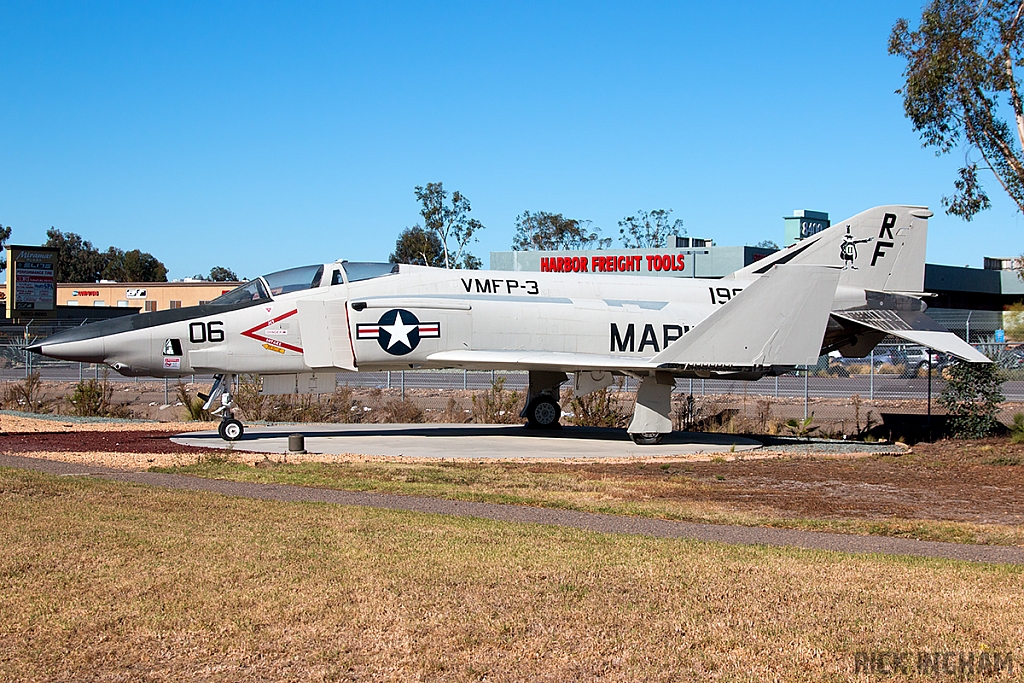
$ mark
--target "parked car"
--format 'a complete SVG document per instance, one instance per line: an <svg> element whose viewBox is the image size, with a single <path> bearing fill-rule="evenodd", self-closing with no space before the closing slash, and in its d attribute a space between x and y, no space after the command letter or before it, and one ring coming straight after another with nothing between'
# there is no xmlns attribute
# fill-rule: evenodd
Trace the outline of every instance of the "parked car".
<svg viewBox="0 0 1024 683"><path fill-rule="evenodd" d="M1012 346L1008 344L995 355L995 361L1002 367L1009 369L1013 369L1024 368L1024 345L1016 345Z"/></svg>
<svg viewBox="0 0 1024 683"><path fill-rule="evenodd" d="M927 369L930 356L933 371L942 369L948 365L951 360L947 354L937 352L920 346L904 345L876 347L874 354L874 360L876 367L886 364L896 367L901 378L911 378L920 375L922 370Z"/></svg>
<svg viewBox="0 0 1024 683"><path fill-rule="evenodd" d="M896 369L901 378L910 378L918 376L928 365L929 355L931 358L933 371L940 370L948 365L950 361L948 355L917 346L905 345L881 346L875 348L874 353L863 358L847 358L835 351L829 354L828 374L843 377L850 376L849 368L856 366L865 366L873 362L876 373L883 366L888 365Z"/></svg>

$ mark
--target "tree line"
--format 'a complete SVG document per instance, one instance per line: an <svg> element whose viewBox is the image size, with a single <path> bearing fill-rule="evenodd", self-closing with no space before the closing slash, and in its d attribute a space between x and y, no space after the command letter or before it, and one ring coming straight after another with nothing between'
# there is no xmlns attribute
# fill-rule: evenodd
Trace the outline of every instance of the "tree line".
<svg viewBox="0 0 1024 683"><path fill-rule="evenodd" d="M476 241L475 235L485 227L479 220L470 217L471 205L467 197L458 191L448 192L440 181L416 187L414 191L421 208L422 222L402 230L396 242L395 250L389 257L390 262L449 268L480 269L482 261L468 250L470 243ZM528 210L516 217L512 249L516 251L602 249L611 247L612 237L601 237L601 229L593 226L590 220L570 218L560 213ZM682 219L671 220L672 209L657 209L650 211L642 210L619 221L620 241L624 248L651 248L664 246L670 236L685 234Z"/></svg>
<svg viewBox="0 0 1024 683"><path fill-rule="evenodd" d="M467 197L457 190L449 193L440 182L415 187L415 195L420 204L422 222L401 231L389 262L461 269L481 269L482 261L469 250L470 243L477 241L476 234L486 226L471 216L471 205ZM51 226L43 246L58 249L56 269L58 282L94 283L103 280L118 282L167 282L167 266L152 254L136 249L126 251L111 245L103 252L77 233L61 231ZM562 213L525 211L516 218L512 250L552 250L604 249L611 246L613 239L601 236L601 228L593 227L591 221L566 217ZM672 209L657 209L650 211L641 210L619 221L620 243L626 248L647 248L664 246L670 236L685 234L682 219L671 220ZM242 280L232 269L215 265L207 275L197 274L191 279L223 282ZM0 225L0 253L11 236L12 227ZM6 256L0 255L0 271L6 268Z"/></svg>
<svg viewBox="0 0 1024 683"><path fill-rule="evenodd" d="M112 246L102 251L74 232L63 232L52 226L46 233L48 240L41 246L57 249L56 273L57 281L64 283L93 283L105 280L116 282L167 282L167 267L152 254L137 249L125 250ZM220 266L214 266L208 275L195 275L193 279L220 282L240 281L234 270ZM0 271L7 268L5 247L12 235L12 227L0 225Z"/></svg>

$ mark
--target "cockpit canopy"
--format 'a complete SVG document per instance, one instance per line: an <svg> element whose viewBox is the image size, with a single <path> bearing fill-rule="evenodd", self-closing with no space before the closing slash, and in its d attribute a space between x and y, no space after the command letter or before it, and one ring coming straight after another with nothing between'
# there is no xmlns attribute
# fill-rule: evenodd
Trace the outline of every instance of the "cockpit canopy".
<svg viewBox="0 0 1024 683"><path fill-rule="evenodd" d="M345 276L348 282L353 282L375 278L397 273L399 272L399 264L395 263L353 262L345 261L341 264L345 272Z"/></svg>
<svg viewBox="0 0 1024 683"><path fill-rule="evenodd" d="M275 296L308 289L316 288L320 286L324 269L323 265L313 265L294 268L273 273L263 276L268 286L271 296Z"/></svg>
<svg viewBox="0 0 1024 683"><path fill-rule="evenodd" d="M209 303L216 305L228 305L269 300L277 296L294 292L317 288L323 285L325 269L331 273L330 286L381 277L399 272L399 265L390 263L356 262L344 262L324 265L310 265L274 272L255 279L224 294Z"/></svg>

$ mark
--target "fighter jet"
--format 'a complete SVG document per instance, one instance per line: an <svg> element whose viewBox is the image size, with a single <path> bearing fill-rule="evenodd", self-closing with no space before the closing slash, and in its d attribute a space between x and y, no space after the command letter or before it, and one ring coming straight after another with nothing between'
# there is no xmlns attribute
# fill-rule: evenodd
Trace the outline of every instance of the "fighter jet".
<svg viewBox="0 0 1024 683"><path fill-rule="evenodd" d="M534 428L557 427L560 418L559 387L570 379L577 396L609 386L615 376L629 375L639 380L634 412L627 431L638 444L656 444L671 430L671 393L677 378L722 378L748 380L784 374L835 350L846 356L864 357L888 334L973 362L989 362L985 356L926 316L923 287L928 208L911 206L883 206L866 211L721 279L655 278L587 272L516 272L452 270L406 265L339 261L284 270L257 278L204 305L116 318L61 332L31 346L29 350L57 359L106 364L123 375L165 377L212 373L216 380L205 405L221 415L220 434L226 440L242 439L244 427L235 417L231 389L238 373L261 374L264 393L314 393L335 390L335 373L440 368L527 370L530 378L523 418Z"/></svg>

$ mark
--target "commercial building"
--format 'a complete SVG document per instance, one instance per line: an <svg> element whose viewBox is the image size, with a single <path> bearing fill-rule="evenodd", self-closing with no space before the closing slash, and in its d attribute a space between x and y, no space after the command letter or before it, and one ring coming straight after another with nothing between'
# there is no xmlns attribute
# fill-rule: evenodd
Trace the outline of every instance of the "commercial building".
<svg viewBox="0 0 1024 683"><path fill-rule="evenodd" d="M143 283L121 283L111 282L89 283L57 283L57 308L74 307L135 309L131 312L147 312L185 307L206 303L235 287L240 283L229 282L182 281L178 282ZM0 302L6 301L6 285L0 285Z"/></svg>
<svg viewBox="0 0 1024 683"><path fill-rule="evenodd" d="M29 333L37 337L54 333L59 329L126 315L193 306L207 302L236 287L240 283L226 282L186 281L153 283L58 283L56 316L45 320L21 320L16 323L0 316L0 346L13 343L14 338L28 337ZM0 285L0 306L6 303L7 291L5 285Z"/></svg>
<svg viewBox="0 0 1024 683"><path fill-rule="evenodd" d="M713 240L672 236L664 248L563 251L516 251L490 252L490 269L535 272L562 272L615 273L644 276L720 278L730 274L776 251L768 248L745 246L716 246ZM1003 329L1003 311L1012 304L1024 301L1024 283L1018 275L1012 258L986 258L982 268L926 264L924 290L933 295L927 298L929 313L935 320L972 341L984 341L995 335L996 330ZM793 215L784 217L784 244L788 246L830 227L829 214L820 211L796 210Z"/></svg>
<svg viewBox="0 0 1024 683"><path fill-rule="evenodd" d="M197 281L181 281L154 283L120 283L108 282L77 284L57 284L58 306L75 306L137 308L142 312L173 309L206 303L236 287L240 283Z"/></svg>

